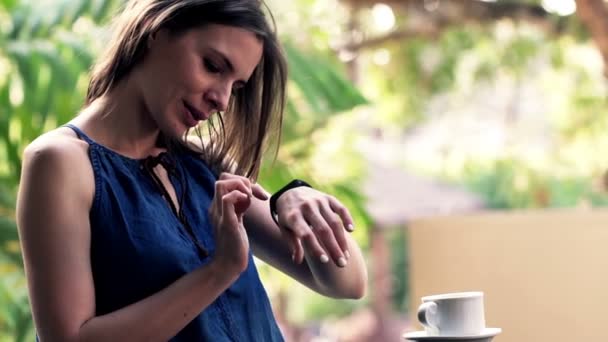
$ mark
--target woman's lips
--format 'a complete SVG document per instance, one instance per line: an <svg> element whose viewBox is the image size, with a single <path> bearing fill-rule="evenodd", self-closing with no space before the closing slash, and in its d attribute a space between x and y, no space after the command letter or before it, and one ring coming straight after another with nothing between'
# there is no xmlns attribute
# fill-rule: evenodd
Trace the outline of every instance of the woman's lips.
<svg viewBox="0 0 608 342"><path fill-rule="evenodd" d="M208 119L208 116L204 113L198 110L194 107L190 105L186 102L184 102L184 104L185 106L192 115L194 119L199 120L204 120Z"/></svg>
<svg viewBox="0 0 608 342"><path fill-rule="evenodd" d="M197 126L199 122L194 116L190 110L186 107L185 106L184 114L184 118L188 127L193 127Z"/></svg>

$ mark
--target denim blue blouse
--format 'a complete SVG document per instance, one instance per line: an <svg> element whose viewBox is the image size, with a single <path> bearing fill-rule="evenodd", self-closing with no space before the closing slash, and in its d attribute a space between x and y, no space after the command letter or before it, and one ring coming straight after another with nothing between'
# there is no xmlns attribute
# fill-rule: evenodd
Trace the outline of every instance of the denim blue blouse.
<svg viewBox="0 0 608 342"><path fill-rule="evenodd" d="M94 173L95 193L90 215L91 241L91 259L95 290L97 315L106 314L143 299L163 289L182 276L208 263L215 249L212 225L208 216L208 209L213 199L216 176L202 159L195 154L184 151L172 153L176 173L167 172L178 197L184 198L180 211L191 228L186 227L162 196L153 178L144 166L144 160L132 159L117 153L95 142L76 126L67 124L78 136L89 144L89 155ZM248 267L235 282L170 341L176 342L187 341L284 341L274 317L268 299L250 252ZM197 240L209 252L207 257L196 244ZM185 178L188 183L187 187L182 183Z"/></svg>

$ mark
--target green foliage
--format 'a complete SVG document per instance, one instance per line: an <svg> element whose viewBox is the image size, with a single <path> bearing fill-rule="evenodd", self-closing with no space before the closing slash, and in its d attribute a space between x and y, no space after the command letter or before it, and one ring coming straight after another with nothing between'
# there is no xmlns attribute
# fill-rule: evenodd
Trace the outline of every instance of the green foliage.
<svg viewBox="0 0 608 342"><path fill-rule="evenodd" d="M323 319L333 319L343 317L362 307L366 304L364 301L354 300L340 300L340 305L328 305L328 300L311 292L306 293L302 293L300 297L293 301L294 309L295 312L291 316L294 321L299 323L308 322L317 322Z"/></svg>
<svg viewBox="0 0 608 342"><path fill-rule="evenodd" d="M394 309L399 312L407 312L409 300L409 291L408 287L409 281L409 268L407 244L407 235L405 230L400 227L395 227L395 229L386 234L389 244L391 266L392 298L392 304Z"/></svg>
<svg viewBox="0 0 608 342"><path fill-rule="evenodd" d="M470 174L466 177L475 191L484 195L486 203L490 208L504 209L517 208L544 207L548 204L548 200L544 196L546 189L545 184L537 177L535 173L524 165L513 160L505 160L503 161L498 161L486 169L473 165L469 166ZM537 196L531 196L531 194L541 194Z"/></svg>
<svg viewBox="0 0 608 342"><path fill-rule="evenodd" d="M423 114L429 101L436 95L449 93L471 79L475 81L494 79L498 73L505 72L518 76L525 72L535 57L546 48L551 48L553 62L557 66L563 63L563 48L531 29L521 29L516 23L506 22L481 26L463 26L446 28L437 39L410 38L407 42L386 46L387 51L391 54L391 62L387 65L375 65L369 62L366 72L370 77L362 87L365 94L372 94L378 108L375 123L379 126L394 125L406 129L421 123L426 119Z"/></svg>
<svg viewBox="0 0 608 342"><path fill-rule="evenodd" d="M335 69L326 60L311 54L306 56L292 46L292 44L286 43L284 45L289 62L291 80L295 82L307 104L310 108L309 113L314 113L313 122L326 121L329 115L339 112L351 109L355 106L365 104L366 101L356 88L334 71Z"/></svg>
<svg viewBox="0 0 608 342"><path fill-rule="evenodd" d="M0 297L0 341L11 336L13 341L31 341L33 328L26 290L15 220L15 203L21 163L21 154L24 147L37 136L60 122L64 122L76 112L85 89L77 86L78 80L86 71L92 60L90 44L85 35L76 31L75 26L79 19L86 18L92 23L98 23L106 19L108 12L120 5L120 0L93 1L89 0L63 1L54 4L20 1L4 1L0 2Z"/></svg>
<svg viewBox="0 0 608 342"><path fill-rule="evenodd" d="M532 169L527 163L512 159L503 159L492 163L488 166L484 166L469 164L466 178L470 188L484 196L487 204L490 208L501 209L546 208L573 207L578 205L603 206L608 205L608 193L600 186L594 186L594 182L589 182L588 177L557 177Z"/></svg>
<svg viewBox="0 0 608 342"><path fill-rule="evenodd" d="M539 41L536 39L522 35L516 37L506 45L501 54L499 64L502 66L512 70L518 74L523 73L527 64L534 55L538 53L539 49L538 48Z"/></svg>
<svg viewBox="0 0 608 342"><path fill-rule="evenodd" d="M474 48L476 40L481 33L469 28L452 28L445 31L441 36L438 43L440 56L442 56L438 64L431 73L430 80L430 90L429 94L445 91L451 87L455 79L456 68L463 54Z"/></svg>
<svg viewBox="0 0 608 342"><path fill-rule="evenodd" d="M31 341L35 339L33 335L33 325L23 278L22 272L17 267L5 267L0 270L1 275L0 280L0 317L0 339L11 336L15 342L26 341ZM6 332L8 336L2 336Z"/></svg>

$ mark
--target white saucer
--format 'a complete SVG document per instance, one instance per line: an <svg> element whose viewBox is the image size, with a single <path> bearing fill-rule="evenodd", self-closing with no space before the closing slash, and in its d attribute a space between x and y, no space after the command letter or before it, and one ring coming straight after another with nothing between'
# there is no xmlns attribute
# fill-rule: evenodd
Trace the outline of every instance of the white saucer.
<svg viewBox="0 0 608 342"><path fill-rule="evenodd" d="M403 336L405 339L415 341L432 341L436 342L451 341L458 341L463 342L468 341L473 342L489 342L495 336L503 331L499 328L485 328L482 333L476 335L466 336L429 336L426 331L417 331L405 333Z"/></svg>

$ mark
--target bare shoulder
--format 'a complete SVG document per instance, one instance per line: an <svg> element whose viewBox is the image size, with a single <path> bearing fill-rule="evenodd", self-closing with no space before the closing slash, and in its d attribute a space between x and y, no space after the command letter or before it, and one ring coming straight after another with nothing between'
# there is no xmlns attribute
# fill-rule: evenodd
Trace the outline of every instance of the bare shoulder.
<svg viewBox="0 0 608 342"><path fill-rule="evenodd" d="M41 135L26 147L23 156L22 168L16 207L17 224L20 230L25 253L29 254L31 250L45 251L49 244L59 235L64 243L66 236L77 238L76 231L80 234L87 234L86 229L81 229L88 224L88 216L93 200L94 190L94 178L92 168L88 158L88 144L79 139L64 128L60 128ZM47 242L43 243L39 241L43 236ZM32 249L32 244L37 247ZM86 241L86 237L80 240Z"/></svg>
<svg viewBox="0 0 608 342"><path fill-rule="evenodd" d="M61 127L43 134L30 143L26 148L24 152L24 159L28 159L44 157L57 158L75 158L71 161L82 157L82 155L87 156L88 144L77 137L73 131L65 127Z"/></svg>
<svg viewBox="0 0 608 342"><path fill-rule="evenodd" d="M61 127L43 134L30 143L25 149L23 154L22 181L34 177L44 182L66 182L69 184L63 184L65 190L71 189L78 190L82 196L86 196L94 191L94 184L93 173L88 154L88 144L77 137L73 131L66 127Z"/></svg>

